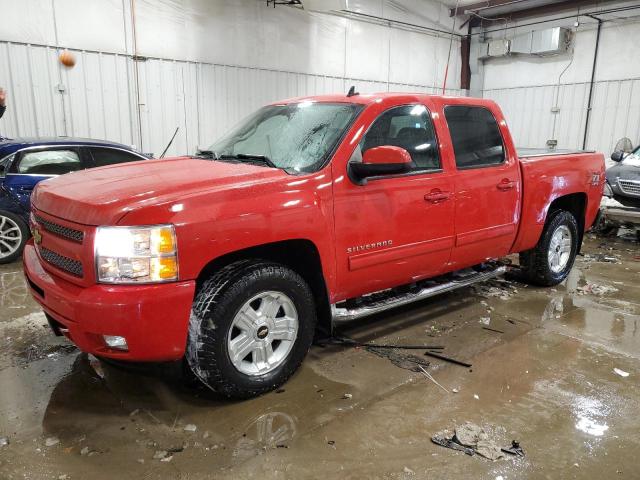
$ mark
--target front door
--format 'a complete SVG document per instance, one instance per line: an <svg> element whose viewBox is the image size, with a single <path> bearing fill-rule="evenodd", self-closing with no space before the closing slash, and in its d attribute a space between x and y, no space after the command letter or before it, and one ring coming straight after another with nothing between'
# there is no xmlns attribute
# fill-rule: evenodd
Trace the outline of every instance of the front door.
<svg viewBox="0 0 640 480"><path fill-rule="evenodd" d="M451 260L451 269L458 269L477 264L491 258L497 258L507 255L515 239L519 219L521 192L520 171L516 153L507 151L497 122L492 112L486 108L480 106L458 105L445 106L444 113L452 143L457 171L455 178L455 244Z"/></svg>
<svg viewBox="0 0 640 480"><path fill-rule="evenodd" d="M454 240L453 218L454 210L452 172L443 168L430 113L424 105L413 104L391 108L380 114L365 134L351 157L350 162L361 161L362 155L367 149L385 145L400 146L410 153L413 163L411 171L400 175L391 175L369 178L365 185L356 185L345 176L344 165L333 166L342 170L333 172L334 178L345 177L342 181L334 183L334 198L338 286L337 299L342 300L412 282L441 273L447 266Z"/></svg>
<svg viewBox="0 0 640 480"><path fill-rule="evenodd" d="M47 149L27 150L17 153L14 160L5 177L4 186L17 203L28 212L30 208L30 196L37 183L45 179L85 168L78 148L72 147L59 147L52 149L48 147Z"/></svg>

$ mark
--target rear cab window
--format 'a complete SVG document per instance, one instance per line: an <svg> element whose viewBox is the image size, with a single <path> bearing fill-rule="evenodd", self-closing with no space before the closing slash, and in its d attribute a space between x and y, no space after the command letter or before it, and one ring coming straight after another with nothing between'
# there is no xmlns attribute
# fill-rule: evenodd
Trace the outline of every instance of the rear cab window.
<svg viewBox="0 0 640 480"><path fill-rule="evenodd" d="M390 108L382 113L373 123L360 142L360 149L362 154L372 148L389 145L403 148L409 153L412 159L412 165L409 173L438 170L441 168L441 164L436 137L429 110L422 104L412 104Z"/></svg>
<svg viewBox="0 0 640 480"><path fill-rule="evenodd" d="M136 161L144 160L144 158L132 152L127 151L114 148L102 147L91 147L89 149L95 165L97 167L125 163Z"/></svg>
<svg viewBox="0 0 640 480"><path fill-rule="evenodd" d="M501 164L505 162L505 152L504 143L496 120L491 111L484 107L475 106L450 105L445 107L444 112L452 141L455 157L456 165L458 169L482 168Z"/></svg>

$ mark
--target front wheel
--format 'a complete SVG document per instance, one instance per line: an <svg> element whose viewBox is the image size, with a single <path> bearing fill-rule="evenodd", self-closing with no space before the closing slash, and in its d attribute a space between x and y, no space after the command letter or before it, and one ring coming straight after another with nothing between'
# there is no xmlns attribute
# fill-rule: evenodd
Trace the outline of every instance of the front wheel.
<svg viewBox="0 0 640 480"><path fill-rule="evenodd" d="M300 275L285 266L269 262L253 261L239 261L224 267L203 284L196 294L191 315L186 356L189 365L196 377L211 389L228 397L241 398L253 397L277 388L285 382L300 365L312 343L316 321L316 314L312 292Z"/></svg>
<svg viewBox="0 0 640 480"><path fill-rule="evenodd" d="M13 213L5 211L0 211L0 264L4 264L12 262L21 256L25 244L30 235L28 226L25 223L19 216Z"/></svg>
<svg viewBox="0 0 640 480"><path fill-rule="evenodd" d="M573 266L578 249L579 233L578 224L574 216L566 211L557 211L552 214L545 226L540 239L535 248L520 254L520 263L526 278L530 283L541 286L553 286L558 284L566 278Z"/></svg>

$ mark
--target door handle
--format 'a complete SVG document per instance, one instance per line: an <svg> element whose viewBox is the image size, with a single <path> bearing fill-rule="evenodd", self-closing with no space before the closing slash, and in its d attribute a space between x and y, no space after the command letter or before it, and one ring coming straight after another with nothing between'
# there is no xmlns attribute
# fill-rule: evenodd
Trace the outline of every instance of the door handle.
<svg viewBox="0 0 640 480"><path fill-rule="evenodd" d="M439 203L444 201L450 198L451 194L450 192L442 191L438 189L434 189L429 193L424 196L425 201L432 203Z"/></svg>
<svg viewBox="0 0 640 480"><path fill-rule="evenodd" d="M516 186L516 182L505 178L501 182L497 184L497 188L502 191L505 191L513 189Z"/></svg>

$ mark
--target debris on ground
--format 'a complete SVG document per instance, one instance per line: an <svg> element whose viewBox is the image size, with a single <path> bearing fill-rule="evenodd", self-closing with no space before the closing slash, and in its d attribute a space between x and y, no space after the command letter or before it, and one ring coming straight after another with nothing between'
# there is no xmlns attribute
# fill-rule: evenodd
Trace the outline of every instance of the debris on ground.
<svg viewBox="0 0 640 480"><path fill-rule="evenodd" d="M472 286L472 290L475 294L485 298L495 297L501 300L509 300L510 298L518 293L518 289L514 285L507 281L501 280L494 280Z"/></svg>
<svg viewBox="0 0 640 480"><path fill-rule="evenodd" d="M481 317L479 321L481 324L486 325L490 325L491 319L490 317Z"/></svg>
<svg viewBox="0 0 640 480"><path fill-rule="evenodd" d="M160 459L160 460L165 458L166 456L167 458L168 452L165 450L159 450L155 452L153 456L153 459L157 460Z"/></svg>
<svg viewBox="0 0 640 480"><path fill-rule="evenodd" d="M0 437L0 447L1 447L9 445L9 439L6 437Z"/></svg>
<svg viewBox="0 0 640 480"><path fill-rule="evenodd" d="M413 470L405 466L403 470L405 474L413 475L416 473Z"/></svg>
<svg viewBox="0 0 640 480"><path fill-rule="evenodd" d="M350 399L354 396L353 395L349 393L345 393L342 397L342 399Z"/></svg>
<svg viewBox="0 0 640 480"><path fill-rule="evenodd" d="M395 349L381 348L380 347L366 346L366 350L380 357L388 359L393 364L398 367L415 372L420 372L420 366L427 367L431 364L429 361L423 358L414 355L401 352Z"/></svg>
<svg viewBox="0 0 640 480"><path fill-rule="evenodd" d="M627 372L617 368L614 368L613 371L618 375L622 377L628 377L630 374Z"/></svg>
<svg viewBox="0 0 640 480"><path fill-rule="evenodd" d="M80 452L80 455L84 456L89 454L89 450L90 451L88 446L86 446L82 448Z"/></svg>
<svg viewBox="0 0 640 480"><path fill-rule="evenodd" d="M619 255L608 254L602 253L592 253L588 254L584 254L582 257L584 261L590 262L613 263L620 264L622 263L621 259Z"/></svg>
<svg viewBox="0 0 640 480"><path fill-rule="evenodd" d="M424 368L420 367L419 367L421 372L430 380L435 384L442 389L447 393L449 393L449 391L443 386L434 379L433 376L428 373Z"/></svg>
<svg viewBox="0 0 640 480"><path fill-rule="evenodd" d="M50 447L55 445L59 443L59 439L56 437L49 437L45 439L45 446Z"/></svg>
<svg viewBox="0 0 640 480"><path fill-rule="evenodd" d="M581 295L590 294L599 295L599 296L617 292L618 290L617 288L609 285L593 283L587 283L587 284L576 289L577 293Z"/></svg>
<svg viewBox="0 0 640 480"><path fill-rule="evenodd" d="M197 430L197 426L194 424L188 424L184 426L184 431L190 432L194 432Z"/></svg>
<svg viewBox="0 0 640 480"><path fill-rule="evenodd" d="M476 454L493 461L497 460L504 457L504 453L520 456L524 456L524 451L518 442L513 440L510 447L501 448L499 444L499 436L505 432L504 428L500 427L483 427L472 423L468 422L455 428L453 434L448 430L444 430L435 434L432 438L432 442L441 446L463 452L468 455L472 456Z"/></svg>

